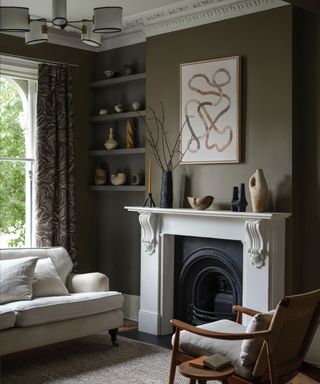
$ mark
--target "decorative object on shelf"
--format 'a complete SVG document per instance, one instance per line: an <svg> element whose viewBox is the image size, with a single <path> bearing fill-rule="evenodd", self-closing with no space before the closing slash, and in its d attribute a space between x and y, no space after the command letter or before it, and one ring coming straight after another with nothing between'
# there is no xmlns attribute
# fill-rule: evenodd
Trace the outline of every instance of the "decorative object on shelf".
<svg viewBox="0 0 320 384"><path fill-rule="evenodd" d="M109 70L105 70L104 73L108 80L109 79L110 79L114 77L114 71L110 69Z"/></svg>
<svg viewBox="0 0 320 384"><path fill-rule="evenodd" d="M124 185L126 182L126 174L121 172L120 172L116 174L111 174L111 179L110 177L111 184L117 186Z"/></svg>
<svg viewBox="0 0 320 384"><path fill-rule="evenodd" d="M119 113L123 112L124 108L122 104L120 103L119 103L115 105L114 108L117 113Z"/></svg>
<svg viewBox="0 0 320 384"><path fill-rule="evenodd" d="M245 190L245 184L243 183L240 184L240 188L239 190L238 187L233 187L233 198L231 203L231 207L232 211L245 212L248 204L246 199ZM239 191L240 190L240 194L239 197L238 197Z"/></svg>
<svg viewBox="0 0 320 384"><path fill-rule="evenodd" d="M143 183L143 175L139 173L136 173L131 176L131 185L132 185L136 186L144 184Z"/></svg>
<svg viewBox="0 0 320 384"><path fill-rule="evenodd" d="M240 144L240 57L236 56L183 64L180 65L181 92L180 97L180 117L187 120L187 128L182 132L181 151L186 153L182 161L184 163L239 163ZM192 121L187 116L194 116ZM189 140L193 140L191 146Z"/></svg>
<svg viewBox="0 0 320 384"><path fill-rule="evenodd" d="M173 206L173 188L172 171L164 170L162 172L162 180L160 198L160 207L163 208L172 208Z"/></svg>
<svg viewBox="0 0 320 384"><path fill-rule="evenodd" d="M124 74L128 76L134 73L134 67L132 65L128 64L124 65Z"/></svg>
<svg viewBox="0 0 320 384"><path fill-rule="evenodd" d="M156 206L152 196L152 178L151 163L151 159L149 159L148 168L148 196L143 205L143 207L145 207L147 206L151 208Z"/></svg>
<svg viewBox="0 0 320 384"><path fill-rule="evenodd" d="M234 211L238 211L239 194L239 190L238 186L234 186L233 189L233 194L231 204L231 210Z"/></svg>
<svg viewBox="0 0 320 384"><path fill-rule="evenodd" d="M94 179L95 185L103 185L107 184L107 172L104 165L102 164L96 168L95 173L95 177Z"/></svg>
<svg viewBox="0 0 320 384"><path fill-rule="evenodd" d="M188 201L190 205L193 209L202 210L204 210L208 208L212 203L214 199L214 197L209 195L208 196L200 197L187 197Z"/></svg>
<svg viewBox="0 0 320 384"><path fill-rule="evenodd" d="M132 119L128 119L126 125L126 147L127 149L134 148L134 128L133 121Z"/></svg>
<svg viewBox="0 0 320 384"><path fill-rule="evenodd" d="M249 187L251 198L253 212L264 212L266 208L268 195L268 188L263 171L262 169L256 169L255 173L250 177L249 182Z"/></svg>
<svg viewBox="0 0 320 384"><path fill-rule="evenodd" d="M0 6L0 32L21 32L25 33L25 41L28 45L46 42L48 41L48 29L58 28L67 32L81 32L81 42L90 46L97 47L101 45L101 33L120 32L122 29L122 7L113 6L101 7L97 7L93 9L93 15L90 19L85 17L81 20L75 20L69 21L67 18L67 0L52 0L52 19L47 19L43 17L32 18L29 13L29 9L24 7L16 6Z"/></svg>
<svg viewBox="0 0 320 384"><path fill-rule="evenodd" d="M133 111L137 111L141 109L141 103L139 101L136 101L132 102L131 106Z"/></svg>
<svg viewBox="0 0 320 384"><path fill-rule="evenodd" d="M104 115L108 114L108 110L106 109L100 109L98 113L100 115Z"/></svg>
<svg viewBox="0 0 320 384"><path fill-rule="evenodd" d="M159 118L153 108L147 106L147 110L151 112L151 117L144 119L145 129L145 140L147 148L150 150L154 157L158 166L162 169L162 180L160 206L162 208L172 208L173 194L172 172L181 162L185 153L180 151L180 146L181 134L186 122L180 128L176 137L172 145L170 145L168 136L169 132L165 127L164 123L165 121L165 116L163 104L161 102L161 114ZM193 142L191 138L190 143Z"/></svg>
<svg viewBox="0 0 320 384"><path fill-rule="evenodd" d="M118 147L118 141L114 139L113 134L113 128L110 128L109 132L109 136L107 141L104 144L105 148L108 150L114 149Z"/></svg>

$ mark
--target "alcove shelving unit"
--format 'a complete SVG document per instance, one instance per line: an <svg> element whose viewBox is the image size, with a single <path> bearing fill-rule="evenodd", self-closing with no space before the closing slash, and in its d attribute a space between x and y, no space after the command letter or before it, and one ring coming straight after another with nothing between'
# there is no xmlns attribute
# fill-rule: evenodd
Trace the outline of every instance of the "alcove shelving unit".
<svg viewBox="0 0 320 384"><path fill-rule="evenodd" d="M92 145L93 149L89 150L89 156L94 159L95 168L99 163L104 163L107 157L108 176L110 180L110 174L115 172L115 168L124 168L127 175L127 180L126 185L119 186L109 185L110 181L105 185L98 186L93 184L89 185L90 190L95 191L144 192L145 188L144 185L128 185L130 182L130 176L134 173L138 173L143 176L140 178L144 181L144 158L145 154L144 141L144 128L141 120L145 118L146 112L143 108L139 110L130 110L118 113L116 112L101 115L97 114L90 117L90 123L97 132L95 141ZM146 72L94 81L88 85L94 91L100 91L95 100L97 112L106 101L113 108L116 102L115 93L118 98L123 99L127 97L126 93L129 89L131 104L134 100L134 90L138 84L144 84L146 77ZM116 126L116 128L112 127L116 132L116 138L119 142L120 148L109 150L104 149L103 143L108 138L108 132L103 139L98 131L105 127L105 122ZM137 147L129 149L125 148L126 126L126 121L130 119L135 123L135 142ZM130 161L119 161L120 157L130 157ZM138 100L144 107L145 100ZM122 94L119 96L119 89ZM139 96L141 99L141 91ZM126 109L130 109L129 105ZM142 158L143 164L141 163Z"/></svg>
<svg viewBox="0 0 320 384"><path fill-rule="evenodd" d="M124 207L142 205L145 200L145 130L146 78L145 43L132 45L99 52L96 57L95 67L92 80L88 85L88 90L92 96L91 111L89 119L88 150L88 178L87 182L94 219L90 224L94 239L92 256L96 262L96 269L109 277L110 289L119 291L127 295L126 299L131 307L130 299L133 295L133 306L136 298L140 293L140 226L136 219L135 215L128 214ZM106 185L97 186L94 182L95 169L102 164L106 167L108 181ZM132 119L134 130L134 148L126 149L126 128L128 119ZM125 185L117 186L112 185L110 181L111 173L124 172L127 176L127 181ZM119 145L116 149L108 150L103 146L109 137L110 128L113 129L114 139L118 141ZM141 185L132 185L131 178L135 174L141 176ZM111 70L120 74L116 77L106 79L105 70ZM125 75L125 67L128 63L135 69L131 75ZM116 112L114 106L120 103L124 106L123 112ZM132 103L138 101L141 106L139 111L133 110ZM99 115L100 109L108 109L108 114Z"/></svg>

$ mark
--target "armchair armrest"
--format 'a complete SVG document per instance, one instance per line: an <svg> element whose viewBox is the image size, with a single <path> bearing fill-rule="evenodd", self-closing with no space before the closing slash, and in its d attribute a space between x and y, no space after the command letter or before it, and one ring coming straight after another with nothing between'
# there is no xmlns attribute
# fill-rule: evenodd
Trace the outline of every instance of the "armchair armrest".
<svg viewBox="0 0 320 384"><path fill-rule="evenodd" d="M71 273L67 280L67 287L70 293L92 292L105 291L109 291L109 278L105 275L101 273L97 272L92 273L76 274Z"/></svg>
<svg viewBox="0 0 320 384"><path fill-rule="evenodd" d="M236 321L238 323L242 323L242 314L245 314L249 316L253 317L260 312L249 308L237 305L234 305L233 307L233 311L236 312L237 312L237 316Z"/></svg>
<svg viewBox="0 0 320 384"><path fill-rule="evenodd" d="M269 339L269 336L272 331L271 330L267 330L248 333L227 333L217 332L211 331L194 326L186 323L179 320L174 319L169 322L178 330L185 330L192 333L202 336L206 337L219 339L224 340L241 340L259 338L261 337L266 340Z"/></svg>

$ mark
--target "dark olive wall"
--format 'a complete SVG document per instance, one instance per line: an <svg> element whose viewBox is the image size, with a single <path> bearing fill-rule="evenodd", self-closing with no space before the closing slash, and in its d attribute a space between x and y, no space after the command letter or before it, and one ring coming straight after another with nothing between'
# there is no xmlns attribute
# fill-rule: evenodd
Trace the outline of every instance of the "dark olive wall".
<svg viewBox="0 0 320 384"><path fill-rule="evenodd" d="M159 101L165 104L167 127L175 136L179 126L179 65L184 63L237 55L241 55L241 102L242 160L240 164L180 165L174 172L174 206L178 207L185 204L185 195L196 196L213 195L215 199L214 208L228 209L232 195L232 187L242 182L246 183L247 199L249 203L248 212L251 208L248 186L248 180L256 168L263 168L270 192L268 211L292 212L292 8L288 6L276 9L153 37L147 39L146 55L147 71L147 104L159 110ZM292 246L291 223L289 221L287 235L286 287L288 292L297 289L293 280L293 271L296 267L295 256L292 256ZM153 171L155 176L153 186L157 204L159 202L159 195L161 176L159 169L155 165Z"/></svg>
<svg viewBox="0 0 320 384"><path fill-rule="evenodd" d="M298 216L297 225L295 225L295 235L299 240L300 268L300 290L305 291L320 288L320 282L319 272L320 268L319 245L320 223L320 97L320 16L309 12L296 9L294 15L294 94L294 176L294 201Z"/></svg>
<svg viewBox="0 0 320 384"><path fill-rule="evenodd" d="M80 65L73 70L73 95L75 130L75 150L76 172L76 196L77 218L78 231L77 236L77 245L79 261L79 268L81 271L94 270L96 266L95 252L93 239L92 214L92 197L88 191L88 137L89 133L88 120L88 116L90 108L91 98L88 87L88 83L92 78L92 73L94 68L95 54L84 50L75 49L51 44L43 44L31 46L25 46L24 39L0 34L0 53L4 53L23 56L27 58L35 58L49 60L60 61L66 63Z"/></svg>

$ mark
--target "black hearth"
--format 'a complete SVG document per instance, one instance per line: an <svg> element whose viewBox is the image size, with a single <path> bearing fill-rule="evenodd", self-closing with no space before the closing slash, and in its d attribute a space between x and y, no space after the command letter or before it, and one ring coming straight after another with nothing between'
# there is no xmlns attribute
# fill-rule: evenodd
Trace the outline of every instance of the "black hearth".
<svg viewBox="0 0 320 384"><path fill-rule="evenodd" d="M235 315L232 311L232 306L236 304L242 305L242 243L238 241L176 236L175 242L175 317L191 324L198 325L222 319L235 319Z"/></svg>

